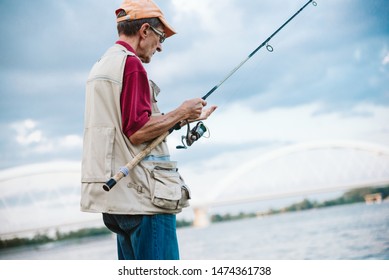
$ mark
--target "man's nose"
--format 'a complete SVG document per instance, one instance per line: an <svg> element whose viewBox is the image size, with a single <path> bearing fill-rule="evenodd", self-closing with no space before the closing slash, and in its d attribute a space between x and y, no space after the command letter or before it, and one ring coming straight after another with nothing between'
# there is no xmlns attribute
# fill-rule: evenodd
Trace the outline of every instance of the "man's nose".
<svg viewBox="0 0 389 280"><path fill-rule="evenodd" d="M159 52L162 52L163 48L162 47L162 43L158 42L157 49L155 49Z"/></svg>

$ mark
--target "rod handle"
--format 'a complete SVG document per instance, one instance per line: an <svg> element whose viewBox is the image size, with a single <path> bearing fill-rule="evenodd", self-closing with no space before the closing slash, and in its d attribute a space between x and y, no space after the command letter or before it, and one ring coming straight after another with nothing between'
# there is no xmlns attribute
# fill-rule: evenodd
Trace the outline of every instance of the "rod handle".
<svg viewBox="0 0 389 280"><path fill-rule="evenodd" d="M161 135L155 139L143 150L138 154L128 163L123 167L120 169L126 171L119 171L103 185L103 189L107 192L108 192L124 177L141 161L157 146L169 135L169 131Z"/></svg>

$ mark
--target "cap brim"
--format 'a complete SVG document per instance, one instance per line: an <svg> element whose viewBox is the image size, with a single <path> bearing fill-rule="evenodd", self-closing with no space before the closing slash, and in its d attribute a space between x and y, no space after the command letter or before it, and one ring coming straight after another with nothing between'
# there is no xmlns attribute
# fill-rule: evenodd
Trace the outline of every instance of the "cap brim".
<svg viewBox="0 0 389 280"><path fill-rule="evenodd" d="M167 38L175 34L176 34L176 32L168 23L164 17L159 17L159 18L164 26L164 31L166 35L166 39Z"/></svg>

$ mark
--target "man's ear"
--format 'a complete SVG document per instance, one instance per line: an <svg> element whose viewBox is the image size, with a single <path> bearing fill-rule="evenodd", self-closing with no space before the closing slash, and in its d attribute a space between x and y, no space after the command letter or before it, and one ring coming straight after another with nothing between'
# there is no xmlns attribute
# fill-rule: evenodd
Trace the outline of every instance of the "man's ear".
<svg viewBox="0 0 389 280"><path fill-rule="evenodd" d="M139 31L140 36L144 39L147 37L149 32L150 26L148 23L144 23L141 27Z"/></svg>

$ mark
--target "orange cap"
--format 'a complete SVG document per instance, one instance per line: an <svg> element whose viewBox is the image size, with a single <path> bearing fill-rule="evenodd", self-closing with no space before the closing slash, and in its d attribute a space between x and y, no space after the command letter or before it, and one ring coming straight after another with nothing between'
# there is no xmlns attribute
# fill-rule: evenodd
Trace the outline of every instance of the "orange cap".
<svg viewBox="0 0 389 280"><path fill-rule="evenodd" d="M176 34L175 30L169 25L159 7L151 0L124 0L120 8L116 10L116 16L122 10L126 11L126 16L121 17L117 18L117 22L128 20L134 20L148 18L159 18L164 26L164 30L167 38L175 34Z"/></svg>

